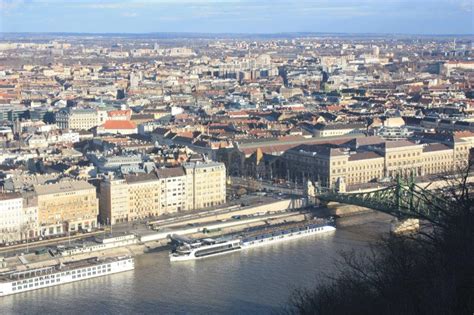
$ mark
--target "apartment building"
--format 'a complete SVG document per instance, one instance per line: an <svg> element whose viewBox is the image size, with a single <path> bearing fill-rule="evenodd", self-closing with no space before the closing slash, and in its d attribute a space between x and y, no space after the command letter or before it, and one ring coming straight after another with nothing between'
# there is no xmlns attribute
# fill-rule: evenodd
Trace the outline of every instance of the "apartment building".
<svg viewBox="0 0 474 315"><path fill-rule="evenodd" d="M22 231L21 239L32 239L40 236L40 233L38 217L38 199L36 195L31 191L22 193L23 201L22 222L22 226L21 233Z"/></svg>
<svg viewBox="0 0 474 315"><path fill-rule="evenodd" d="M98 198L99 196L99 207L100 211L99 217L101 223L108 224L114 224L129 221L129 195L128 191L129 189L125 179L114 179L113 175L108 175L101 183Z"/></svg>
<svg viewBox="0 0 474 315"><path fill-rule="evenodd" d="M160 214L160 183L156 173L149 173L151 174L129 175L125 176L125 180L128 187L128 219L132 221L145 218L151 216L155 216Z"/></svg>
<svg viewBox="0 0 474 315"><path fill-rule="evenodd" d="M215 162L201 163L198 162L194 163L187 163L183 165L187 177L191 179L192 177L192 185L188 184L188 188L187 192L188 196L188 207L196 209L219 205L225 203L226 195L226 172L224 164Z"/></svg>
<svg viewBox="0 0 474 315"><path fill-rule="evenodd" d="M122 176L118 178L109 174L100 184L99 194L100 206L100 220L104 223L115 224L121 222L133 221L163 214L185 211L215 206L225 203L226 197L226 171L223 163L209 162L186 163L183 167L165 168L157 169L148 174L134 174Z"/></svg>
<svg viewBox="0 0 474 315"><path fill-rule="evenodd" d="M187 187L187 178L183 168L181 167L177 167L175 168L170 168L158 169L157 171L161 186L161 205L162 213L176 212L195 209L190 205L188 204L186 195L192 187Z"/></svg>
<svg viewBox="0 0 474 315"><path fill-rule="evenodd" d="M59 234L71 231L77 231L83 229L95 228L97 226L98 206L98 201L95 187L85 181L68 181L51 184L41 185L35 185L34 190L36 194L38 202L38 221L40 228L41 235L50 235Z"/></svg>
<svg viewBox="0 0 474 315"><path fill-rule="evenodd" d="M62 109L55 114L55 118L57 126L61 129L76 130L88 130L99 125L99 118L97 110L93 109L84 109L70 108Z"/></svg>
<svg viewBox="0 0 474 315"><path fill-rule="evenodd" d="M22 219L23 203L23 199L19 193L4 193L0 195L0 244L4 244L13 241L15 241L21 238Z"/></svg>

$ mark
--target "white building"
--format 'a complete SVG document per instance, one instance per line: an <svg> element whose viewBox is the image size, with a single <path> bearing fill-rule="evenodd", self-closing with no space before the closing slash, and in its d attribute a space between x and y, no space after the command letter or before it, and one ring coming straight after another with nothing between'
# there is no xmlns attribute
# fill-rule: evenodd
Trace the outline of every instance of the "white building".
<svg viewBox="0 0 474 315"><path fill-rule="evenodd" d="M23 201L22 196L18 193L5 193L0 195L0 243L7 243L21 239L20 238L22 221Z"/></svg>
<svg viewBox="0 0 474 315"><path fill-rule="evenodd" d="M177 212L185 210L188 210L187 200L186 196L187 188L186 186L187 182L186 174L184 172L183 168L179 167L175 168L166 168L157 170L158 176L161 181L161 205L162 209L166 209L166 212Z"/></svg>

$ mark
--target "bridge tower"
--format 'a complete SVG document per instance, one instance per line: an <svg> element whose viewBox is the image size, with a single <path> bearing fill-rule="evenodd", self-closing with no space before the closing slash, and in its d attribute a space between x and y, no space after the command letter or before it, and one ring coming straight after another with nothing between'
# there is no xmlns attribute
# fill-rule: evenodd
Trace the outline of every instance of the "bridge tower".
<svg viewBox="0 0 474 315"><path fill-rule="evenodd" d="M316 188L314 184L310 179L306 180L304 188L304 197L305 197L307 201L307 205L315 205L316 203Z"/></svg>

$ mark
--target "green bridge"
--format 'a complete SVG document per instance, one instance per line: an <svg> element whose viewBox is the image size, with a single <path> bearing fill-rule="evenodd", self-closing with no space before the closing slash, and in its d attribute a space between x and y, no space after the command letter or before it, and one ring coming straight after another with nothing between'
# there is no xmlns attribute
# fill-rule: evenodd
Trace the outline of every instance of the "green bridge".
<svg viewBox="0 0 474 315"><path fill-rule="evenodd" d="M387 187L377 190L364 192L344 193L333 190L316 188L316 198L322 201L331 202L335 202L359 206L369 208L389 214L399 218L415 218L429 220L435 222L441 219L441 215L444 210L448 209L450 205L450 201L439 197L432 192L415 184L413 180L409 180L405 181L398 177L396 183Z"/></svg>

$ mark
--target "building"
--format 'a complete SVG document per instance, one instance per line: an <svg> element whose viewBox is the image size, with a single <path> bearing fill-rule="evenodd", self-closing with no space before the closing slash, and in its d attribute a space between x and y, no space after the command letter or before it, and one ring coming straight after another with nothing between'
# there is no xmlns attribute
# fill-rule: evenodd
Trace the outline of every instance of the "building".
<svg viewBox="0 0 474 315"><path fill-rule="evenodd" d="M126 169L130 171L140 171L140 165L145 161L142 155L135 154L125 155L104 155L93 153L87 155L88 159L97 167L99 172L112 172Z"/></svg>
<svg viewBox="0 0 474 315"><path fill-rule="evenodd" d="M102 223L107 224L114 224L129 221L129 217L130 213L129 208L129 188L125 179L114 179L112 175L109 175L106 179L101 182L99 192L99 205L100 213L99 218Z"/></svg>
<svg viewBox="0 0 474 315"><path fill-rule="evenodd" d="M188 199L188 207L192 209L199 209L224 204L226 200L226 170L223 163L209 162L205 163L197 162L192 163L187 163L183 165L187 178L192 179L192 185L188 185L187 193Z"/></svg>
<svg viewBox="0 0 474 315"><path fill-rule="evenodd" d="M360 134L364 134L366 131L366 125L363 123L348 123L326 124L319 123L314 126L312 131L315 137L319 138L322 137L329 137L349 135Z"/></svg>
<svg viewBox="0 0 474 315"><path fill-rule="evenodd" d="M136 124L134 122L127 120L108 120L102 125L97 127L96 132L98 135L103 134L121 134L123 135L136 134L138 131Z"/></svg>
<svg viewBox="0 0 474 315"><path fill-rule="evenodd" d="M4 244L21 239L22 220L23 204L23 199L19 193L4 193L0 195L0 244Z"/></svg>
<svg viewBox="0 0 474 315"><path fill-rule="evenodd" d="M22 219L21 232L22 232L21 239L32 239L36 238L40 236L39 224L38 219L38 199L34 192L30 191L22 194L23 200Z"/></svg>
<svg viewBox="0 0 474 315"><path fill-rule="evenodd" d="M80 109L66 108L60 110L55 114L55 118L57 126L61 129L78 130L88 130L99 125L99 118L97 110L91 109Z"/></svg>
<svg viewBox="0 0 474 315"><path fill-rule="evenodd" d="M125 180L127 188L128 202L128 215L127 220L132 221L152 216L156 216L161 214L161 203L160 205L161 187L160 182L156 173L153 172L149 174L134 174L125 176Z"/></svg>
<svg viewBox="0 0 474 315"><path fill-rule="evenodd" d="M426 175L423 169L423 159L422 155L423 151L423 146L424 145L405 140L399 141L388 141L370 148L384 156L384 168L386 177L394 178L398 175L406 177L411 175L418 176Z"/></svg>
<svg viewBox="0 0 474 315"><path fill-rule="evenodd" d="M98 205L98 201L95 187L85 181L67 181L51 184L33 186L36 194L38 202L38 223L40 227L40 231L43 236L90 229L97 227Z"/></svg>
<svg viewBox="0 0 474 315"><path fill-rule="evenodd" d="M459 134L452 142L441 143L437 142L417 143L406 140L373 142L367 141L366 145L362 145L355 141L340 145L332 144L301 145L287 151L279 158L278 165L280 169L279 177L293 181L302 182L306 180L318 182L325 187L334 187L340 178L348 185L353 185L378 181L391 178L430 175L448 173L455 171L461 167L465 167L469 157L469 149L474 147L474 141L465 134Z"/></svg>
<svg viewBox="0 0 474 315"><path fill-rule="evenodd" d="M282 155L279 169L281 173L280 176L289 180L296 180L303 181L307 180L316 181L326 187L332 187L336 182L337 178L346 174L349 155L349 150L333 144L318 144L314 145L301 145L289 150Z"/></svg>
<svg viewBox="0 0 474 315"><path fill-rule="evenodd" d="M187 199L187 194L192 192L192 186L187 186L187 177L182 167L176 167L174 168L166 168L158 169L157 171L161 186L161 198L160 198L162 213L185 211L194 209L191 204L188 204Z"/></svg>
<svg viewBox="0 0 474 315"><path fill-rule="evenodd" d="M114 224L124 222L133 221L166 214L210 207L223 204L226 200L226 171L223 163L211 162L191 162L179 167L156 169L149 173L130 174L118 178L111 175L106 176L100 184L99 192L100 208L100 220L104 223Z"/></svg>

